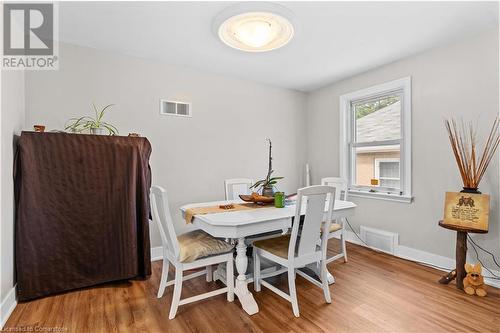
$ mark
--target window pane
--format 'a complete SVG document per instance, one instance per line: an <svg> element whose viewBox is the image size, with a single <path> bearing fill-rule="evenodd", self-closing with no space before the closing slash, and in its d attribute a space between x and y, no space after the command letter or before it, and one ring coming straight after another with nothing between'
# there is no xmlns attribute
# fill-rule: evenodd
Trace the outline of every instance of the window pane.
<svg viewBox="0 0 500 333"><path fill-rule="evenodd" d="M398 179L399 180L384 179L380 179L380 186L382 187L395 188L399 189L400 187L400 180Z"/></svg>
<svg viewBox="0 0 500 333"><path fill-rule="evenodd" d="M367 142L391 140L396 140L401 138L401 97L398 95L389 95L377 99L366 102L353 103L352 107L355 117L355 142Z"/></svg>
<svg viewBox="0 0 500 333"><path fill-rule="evenodd" d="M358 147L354 148L355 156L353 170L355 170L355 176L354 183L358 186L367 186L372 187L375 189L379 187L388 187L398 189L400 189L400 145L380 145L382 146L364 147Z"/></svg>
<svg viewBox="0 0 500 333"><path fill-rule="evenodd" d="M379 177L382 178L399 178L399 161L380 161L379 164Z"/></svg>

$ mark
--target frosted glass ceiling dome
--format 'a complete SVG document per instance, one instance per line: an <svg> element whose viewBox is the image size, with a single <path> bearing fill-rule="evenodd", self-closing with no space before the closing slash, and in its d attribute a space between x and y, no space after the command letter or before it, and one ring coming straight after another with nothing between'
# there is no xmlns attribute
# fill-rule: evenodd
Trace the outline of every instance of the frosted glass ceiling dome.
<svg viewBox="0 0 500 333"><path fill-rule="evenodd" d="M238 5L231 7L219 14L214 23L214 29L222 42L231 47L240 50L250 52L264 52L274 50L284 46L293 38L295 31L294 27L290 21L286 16L291 16L291 13L284 7L268 3L260 3L256 2L251 4L247 3ZM257 8L261 8L261 10L254 10Z"/></svg>

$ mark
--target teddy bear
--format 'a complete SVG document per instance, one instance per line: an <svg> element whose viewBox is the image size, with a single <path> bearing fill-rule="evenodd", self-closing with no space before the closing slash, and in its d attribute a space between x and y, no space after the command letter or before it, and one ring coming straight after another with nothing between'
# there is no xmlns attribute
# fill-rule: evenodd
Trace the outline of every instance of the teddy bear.
<svg viewBox="0 0 500 333"><path fill-rule="evenodd" d="M469 264L465 264L465 269L467 274L463 281L464 286L464 290L467 294L471 295L475 294L482 297L487 295L484 283L484 279L481 274L482 270L482 267L480 263L473 265Z"/></svg>

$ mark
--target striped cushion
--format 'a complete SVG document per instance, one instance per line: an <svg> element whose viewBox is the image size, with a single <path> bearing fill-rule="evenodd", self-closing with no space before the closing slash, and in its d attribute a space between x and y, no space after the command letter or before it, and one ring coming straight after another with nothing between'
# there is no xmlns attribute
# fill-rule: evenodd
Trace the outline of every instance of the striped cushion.
<svg viewBox="0 0 500 333"><path fill-rule="evenodd" d="M290 235L284 235L284 236L268 239L257 241L253 243L254 248L259 248L282 258L287 259L288 257L288 251L289 247Z"/></svg>
<svg viewBox="0 0 500 333"><path fill-rule="evenodd" d="M178 236L177 238L179 243L180 250L179 261L184 263L188 263L204 257L226 253L233 250L234 246L222 240L213 237L201 230L195 230Z"/></svg>

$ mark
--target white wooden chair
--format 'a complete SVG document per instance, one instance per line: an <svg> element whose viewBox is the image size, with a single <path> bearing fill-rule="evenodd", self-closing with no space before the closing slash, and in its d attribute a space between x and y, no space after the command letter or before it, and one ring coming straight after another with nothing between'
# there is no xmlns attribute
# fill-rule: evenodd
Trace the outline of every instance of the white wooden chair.
<svg viewBox="0 0 500 333"><path fill-rule="evenodd" d="M345 262L347 262L347 255L345 237L345 224L344 217L338 221L332 221L329 232L328 239L340 236L342 252L338 254L327 259L327 263L334 261L343 257ZM335 195L335 200L347 200L348 193L347 186L347 182L345 179L337 177L327 177L321 179L321 185L332 186L336 188Z"/></svg>
<svg viewBox="0 0 500 333"><path fill-rule="evenodd" d="M201 230L196 230L177 236L173 224L169 208L166 191L162 188L158 186L152 186L150 198L153 220L156 221L161 237L163 249L163 263L161 280L157 297L161 298L167 286L174 284L174 289L169 316L169 319L173 319L176 314L178 306L221 294L227 293L227 300L231 303L234 299L233 250L234 246L212 237ZM183 277L183 271L208 266L220 263L227 263L227 287L222 288L209 292L184 299L180 299L183 281L191 279L195 277L207 274L207 281L211 272L205 270ZM169 263L173 264L175 268L175 280L168 282Z"/></svg>
<svg viewBox="0 0 500 333"><path fill-rule="evenodd" d="M259 241L254 243L254 287L258 293L261 289L261 284L280 296L292 303L294 316L299 317L299 311L295 283L296 273L323 289L326 302L331 304L331 297L327 278L326 261L326 254L328 233L323 231L329 230L333 211L334 200L329 200L326 221L323 225L326 197L329 193L335 199L335 187L318 185L299 189L297 194L296 209L291 235L285 235L278 238ZM265 258L285 267L272 275L280 274L286 271L288 273L289 295L261 279L260 258ZM321 283L299 270L309 264L318 264L320 268L320 275ZM304 202L306 207L304 221L299 235L301 208ZM316 245L321 237L321 246Z"/></svg>
<svg viewBox="0 0 500 333"><path fill-rule="evenodd" d="M228 179L224 181L225 191L225 200L234 200L239 199L239 195L242 194L242 195L251 194L251 190L250 188L253 184L253 180L245 178L238 178L234 179Z"/></svg>

